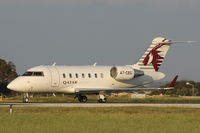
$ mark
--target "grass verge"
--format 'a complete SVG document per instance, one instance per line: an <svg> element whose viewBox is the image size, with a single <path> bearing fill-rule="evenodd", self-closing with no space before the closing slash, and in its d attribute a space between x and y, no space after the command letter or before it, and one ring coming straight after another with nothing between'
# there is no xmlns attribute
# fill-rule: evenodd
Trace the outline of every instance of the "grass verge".
<svg viewBox="0 0 200 133"><path fill-rule="evenodd" d="M131 132L140 133L179 133L183 133L187 132L194 133L198 133L200 130L200 109L173 108L164 108L142 107L124 107L96 108L50 108L26 107L22 108L18 107L13 107L14 111L12 115L9 115L8 108L0 108L0 122L0 133L21 133L26 132L31 133L35 132L40 133L60 133L64 132L71 133L78 133L76 132L85 133L133 133Z"/></svg>

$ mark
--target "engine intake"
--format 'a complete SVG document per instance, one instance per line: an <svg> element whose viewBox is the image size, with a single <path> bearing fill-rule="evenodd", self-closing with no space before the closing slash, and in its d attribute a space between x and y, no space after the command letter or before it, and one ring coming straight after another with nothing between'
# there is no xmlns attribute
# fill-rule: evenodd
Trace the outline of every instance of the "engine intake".
<svg viewBox="0 0 200 133"><path fill-rule="evenodd" d="M134 69L132 67L128 66L114 66L116 67L112 67L110 71L110 76L116 80L122 81L123 80L132 80L132 79L137 77L140 76L144 75L144 72L140 70Z"/></svg>

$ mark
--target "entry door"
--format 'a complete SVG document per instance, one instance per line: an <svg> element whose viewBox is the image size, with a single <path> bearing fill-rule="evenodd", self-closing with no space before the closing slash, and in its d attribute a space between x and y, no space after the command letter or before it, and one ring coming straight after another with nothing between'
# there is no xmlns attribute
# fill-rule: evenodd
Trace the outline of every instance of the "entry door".
<svg viewBox="0 0 200 133"><path fill-rule="evenodd" d="M59 85L59 73L56 67L54 66L50 67L49 68L51 76L51 86L54 87L58 87Z"/></svg>

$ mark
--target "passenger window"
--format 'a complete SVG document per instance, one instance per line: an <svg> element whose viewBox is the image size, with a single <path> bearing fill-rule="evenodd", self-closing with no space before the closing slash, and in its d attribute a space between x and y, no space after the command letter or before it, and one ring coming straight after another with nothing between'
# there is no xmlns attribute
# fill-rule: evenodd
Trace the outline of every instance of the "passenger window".
<svg viewBox="0 0 200 133"><path fill-rule="evenodd" d="M83 72L82 74L82 78L85 78L85 76Z"/></svg>
<svg viewBox="0 0 200 133"><path fill-rule="evenodd" d="M104 76L102 72L101 74L101 78L104 78Z"/></svg>
<svg viewBox="0 0 200 133"><path fill-rule="evenodd" d="M66 76L63 72L63 78L66 78Z"/></svg>
<svg viewBox="0 0 200 133"><path fill-rule="evenodd" d="M95 78L97 78L97 74L95 72Z"/></svg>
<svg viewBox="0 0 200 133"><path fill-rule="evenodd" d="M70 72L69 77L70 78L72 78L72 74Z"/></svg>
<svg viewBox="0 0 200 133"><path fill-rule="evenodd" d="M75 74L76 78L78 78L78 74Z"/></svg>
<svg viewBox="0 0 200 133"><path fill-rule="evenodd" d="M91 78L91 74L89 72L88 77Z"/></svg>

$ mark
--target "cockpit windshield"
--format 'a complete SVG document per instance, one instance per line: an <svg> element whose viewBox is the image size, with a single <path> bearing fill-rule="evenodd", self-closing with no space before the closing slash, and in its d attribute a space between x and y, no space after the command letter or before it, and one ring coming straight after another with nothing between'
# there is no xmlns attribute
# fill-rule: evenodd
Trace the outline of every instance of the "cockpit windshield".
<svg viewBox="0 0 200 133"><path fill-rule="evenodd" d="M32 76L33 74L33 72L27 72L29 71L25 72L22 76Z"/></svg>
<svg viewBox="0 0 200 133"><path fill-rule="evenodd" d="M28 71L26 72L21 76L44 76L43 72L36 72L32 71Z"/></svg>

